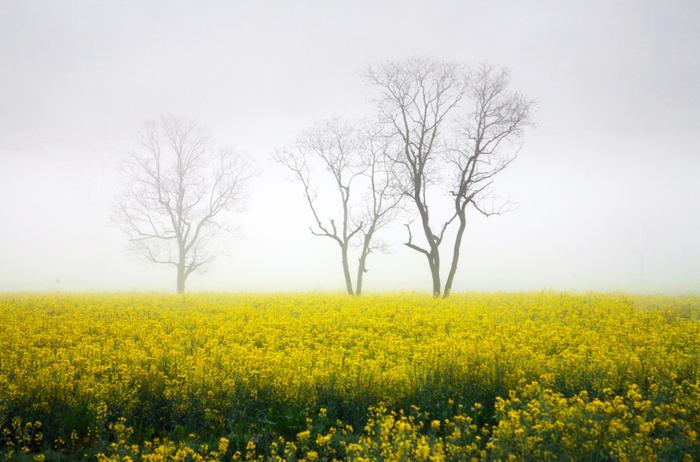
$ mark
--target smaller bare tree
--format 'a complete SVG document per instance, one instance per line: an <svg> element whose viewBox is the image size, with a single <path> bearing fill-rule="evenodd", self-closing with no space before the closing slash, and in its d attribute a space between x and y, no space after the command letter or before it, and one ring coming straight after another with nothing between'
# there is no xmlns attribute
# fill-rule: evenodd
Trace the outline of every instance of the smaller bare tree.
<svg viewBox="0 0 700 462"><path fill-rule="evenodd" d="M312 214L314 223L309 229L313 235L331 239L338 244L341 255L341 263L347 294L361 294L363 277L367 270L366 262L370 253L379 248L375 241L377 231L389 222L400 198L392 197L391 170L387 168L385 155L389 146L376 127L360 129L345 121L332 119L303 132L293 148L278 151L275 155L275 160L287 168L302 187L307 205ZM324 217L319 210L317 186L325 181L337 196L337 211ZM358 236L362 237L356 284L353 283L350 265L350 250ZM359 216L357 201L363 199L366 205Z"/></svg>
<svg viewBox="0 0 700 462"><path fill-rule="evenodd" d="M393 168L393 153L397 147L378 124L366 124L361 131L362 141L362 148L360 154L367 186L365 190L365 208L363 216L362 240L356 280L356 294L362 294L364 274L368 272L367 261L369 254L375 251L387 251L387 245L376 238L377 232L395 219L403 198Z"/></svg>
<svg viewBox="0 0 700 462"><path fill-rule="evenodd" d="M500 69L483 63L473 74L469 82L467 92L472 108L464 124L459 131L458 138L454 146L447 149L447 160L453 179L451 194L454 199L454 216L459 220L454 242L452 259L444 289L443 296L448 297L451 291L459 260L463 235L466 227L466 212L469 205L486 217L500 214L511 209L509 202L499 202L490 194L494 178L517 158L518 149L514 144L522 133L524 127L531 123L531 108L534 103L520 94L508 89L509 75L505 69Z"/></svg>
<svg viewBox="0 0 700 462"><path fill-rule="evenodd" d="M213 249L214 238L219 231L230 231L224 216L241 205L246 184L251 174L248 161L228 150L213 151L203 128L194 121L175 118L161 118L159 122L148 122L139 134L137 149L128 155L123 165L126 183L114 206L113 220L128 236L131 250L151 262L176 267L176 289L178 293L184 292L187 279L194 272L202 269L220 253Z"/></svg>
<svg viewBox="0 0 700 462"><path fill-rule="evenodd" d="M278 151L274 159L288 168L296 179L303 187L305 199L314 219L315 225L310 227L311 233L316 236L330 238L338 244L341 254L341 263L347 292L352 295L354 291L349 263L349 249L351 240L362 228L362 223L357 222L351 215L351 203L352 185L361 172L356 162L357 148L357 141L354 130L349 124L335 119L309 129L299 136L293 149ZM338 216L322 219L318 211L316 190L312 189L310 162L319 162L324 172L329 175L338 198L340 211Z"/></svg>

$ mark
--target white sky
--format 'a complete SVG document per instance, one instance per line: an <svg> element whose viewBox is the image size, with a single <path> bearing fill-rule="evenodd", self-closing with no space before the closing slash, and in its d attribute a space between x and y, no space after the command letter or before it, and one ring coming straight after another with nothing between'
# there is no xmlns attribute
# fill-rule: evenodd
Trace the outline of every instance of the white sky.
<svg viewBox="0 0 700 462"><path fill-rule="evenodd" d="M176 2L0 1L0 290L172 290L175 276L170 268L150 266L125 252L126 238L108 222L117 180L115 168L143 122L163 114L195 118L207 125L217 143L233 145L257 159L262 172L252 189L246 213L235 217L244 237L229 240L230 256L221 257L206 274L193 274L188 285L192 290L340 290L344 287L335 244L308 234L309 216L298 190L281 168L267 161L275 148L292 142L300 129L332 115L352 117L372 114L371 91L359 74L369 63L426 54L473 64L484 60L511 68L513 87L537 100L536 127L526 135L519 159L500 179L497 191L521 203L516 213L488 219L472 216L455 290L603 290L699 292L700 279L700 1L389 2L385 1ZM391 254L370 257L367 290L430 290L425 258L401 245L404 235L400 223L383 236L393 243Z"/></svg>

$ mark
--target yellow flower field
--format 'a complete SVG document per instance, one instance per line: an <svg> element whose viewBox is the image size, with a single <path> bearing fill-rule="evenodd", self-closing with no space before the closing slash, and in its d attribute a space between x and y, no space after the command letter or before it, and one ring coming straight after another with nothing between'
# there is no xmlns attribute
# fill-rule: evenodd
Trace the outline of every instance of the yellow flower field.
<svg viewBox="0 0 700 462"><path fill-rule="evenodd" d="M457 294L446 300L410 294L360 296L281 294L114 295L0 294L0 458L35 460L97 459L102 460L611 460L700 460L700 297L637 297L609 294L472 294Z"/></svg>

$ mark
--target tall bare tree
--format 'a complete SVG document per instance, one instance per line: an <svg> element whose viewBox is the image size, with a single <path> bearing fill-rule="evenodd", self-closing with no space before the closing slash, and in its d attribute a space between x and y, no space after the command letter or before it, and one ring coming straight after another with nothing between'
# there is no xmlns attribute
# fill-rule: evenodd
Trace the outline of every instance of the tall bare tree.
<svg viewBox="0 0 700 462"><path fill-rule="evenodd" d="M466 82L459 65L426 59L414 58L403 62L388 62L369 69L367 78L381 89L379 105L381 114L403 146L395 164L403 180L404 194L416 207L427 246L427 249L414 243L410 225L406 224L409 239L404 245L425 255L431 273L433 294L437 296L441 290L439 248L450 220L437 227L431 223L430 210L427 198L428 185L435 180L439 135L449 115L457 106L464 95Z"/></svg>
<svg viewBox="0 0 700 462"><path fill-rule="evenodd" d="M388 223L399 201L392 193L390 170L386 168L387 142L376 129L369 127L360 129L345 121L331 119L305 131L299 136L293 148L278 151L275 155L275 160L285 166L302 187L307 205L312 214L314 223L309 229L313 235L328 238L336 242L340 250L342 268L347 294L361 294L368 255L379 248L375 239L377 231ZM336 211L322 216L318 202L318 185L333 189L327 196L336 195ZM362 237L356 284L353 284L350 263L350 251L358 236ZM362 199L367 206L363 208L356 203Z"/></svg>
<svg viewBox="0 0 700 462"><path fill-rule="evenodd" d="M230 231L225 215L241 205L246 184L250 176L249 163L229 150L214 151L203 128L194 121L175 118L162 118L157 122L146 123L139 135L137 147L124 161L125 187L115 202L113 220L128 236L131 250L151 262L176 267L176 289L178 293L184 292L187 279L194 272L202 269L220 253L214 248L216 234L220 231Z"/></svg>
<svg viewBox="0 0 700 462"><path fill-rule="evenodd" d="M458 64L425 58L413 58L399 62L389 62L368 68L367 79L380 89L379 108L381 116L402 147L394 163L403 188L403 193L415 206L425 242L424 247L414 241L411 224L406 224L408 236L406 246L424 255L427 260L432 280L433 296L449 296L459 260L459 252L466 223L466 209L470 204L483 213L487 211L478 205L491 184L490 180L513 160L498 162L496 158L505 143L521 134L522 127L528 122L531 103L522 97L507 90L508 74L483 65L476 73L470 73ZM431 214L429 187L442 182L444 176L457 179L448 196L454 203L454 212L436 223ZM459 226L453 249L453 256L444 290L441 284L441 271L440 248L448 229L458 218ZM464 106L475 107L465 115ZM455 138L461 144L449 146ZM499 212L493 209L486 215Z"/></svg>

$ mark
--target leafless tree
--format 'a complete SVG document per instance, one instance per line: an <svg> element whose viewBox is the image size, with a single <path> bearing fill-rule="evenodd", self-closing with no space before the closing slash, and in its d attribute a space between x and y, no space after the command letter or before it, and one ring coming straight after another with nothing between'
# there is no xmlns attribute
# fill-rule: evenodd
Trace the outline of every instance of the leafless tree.
<svg viewBox="0 0 700 462"><path fill-rule="evenodd" d="M508 202L498 204L493 200L489 202L489 193L495 177L516 159L518 150L514 142L521 136L524 127L530 123L532 102L517 92L508 90L509 76L505 69L499 69L483 64L473 74L466 89L472 109L458 133L458 138L453 147L448 148L447 163L453 179L450 195L454 198L454 213L458 220L458 226L453 247L452 259L443 293L444 298L450 295L459 260L462 240L466 224L466 210L469 205L486 217L500 214L510 209Z"/></svg>
<svg viewBox="0 0 700 462"><path fill-rule="evenodd" d="M379 247L375 242L376 232L388 223L400 199L392 196L391 176L384 157L387 153L388 144L378 131L370 127L360 129L345 121L332 119L305 131L298 138L293 148L277 151L274 159L289 169L295 179L303 187L304 197L313 217L314 224L309 228L313 235L331 239L338 244L341 255L341 263L347 294L361 294L368 255ZM325 184L334 190L329 196L335 195L337 199L337 212L323 216L319 210L317 186ZM356 285L353 285L350 264L350 250L358 236L362 237ZM363 199L367 205L363 208L358 206L357 201ZM363 209L361 213L357 213L358 209Z"/></svg>
<svg viewBox="0 0 700 462"><path fill-rule="evenodd" d="M362 223L357 222L351 214L351 197L353 183L360 174L359 167L356 163L357 141L353 128L346 123L336 120L331 120L307 130L298 138L293 149L280 151L275 155L276 160L288 168L303 187L305 199L314 218L315 226L311 226L310 230L313 235L330 238L338 244L341 252L341 263L348 295L354 293L349 264L349 253L350 241L362 230ZM316 201L317 195L311 184L311 161L320 163L323 171L331 177L333 187L338 196L339 216L322 219L319 214Z"/></svg>
<svg viewBox="0 0 700 462"><path fill-rule="evenodd" d="M380 106L381 114L402 143L402 149L394 164L401 170L399 174L404 178L404 194L415 204L427 244L427 249L414 243L410 225L406 225L409 240L404 245L425 255L431 273L434 296L441 292L439 248L450 220L435 231L431 223L427 195L428 184L434 180L436 156L439 141L438 136L450 112L457 107L465 92L466 84L459 67L453 64L425 59L415 58L402 62L390 62L369 69L368 78L381 89Z"/></svg>
<svg viewBox="0 0 700 462"><path fill-rule="evenodd" d="M386 251L386 244L380 241L376 237L377 232L395 219L402 201L402 197L393 170L393 152L397 147L378 124L366 124L361 130L361 144L360 159L363 166L366 183L364 204L365 208L363 216L362 240L356 280L356 294L362 294L364 274L368 272L367 261L369 254L375 251Z"/></svg>
<svg viewBox="0 0 700 462"><path fill-rule="evenodd" d="M251 173L248 161L229 150L214 151L203 128L194 121L175 118L162 118L157 122L147 123L139 134L137 147L124 161L125 186L114 207L113 220L128 236L131 250L153 263L171 265L176 268L176 289L178 293L184 292L187 279L194 272L202 269L219 254L213 247L217 232L231 230L224 216L241 205L246 185Z"/></svg>
<svg viewBox="0 0 700 462"><path fill-rule="evenodd" d="M528 122L531 103L519 95L507 91L508 74L485 65L472 75L459 64L424 58L412 58L401 62L390 62L369 68L367 75L369 81L380 89L379 110L383 119L403 147L394 164L403 186L403 194L415 205L426 245L422 246L414 241L410 222L406 225L408 236L406 246L424 255L428 263L432 280L433 296L449 296L459 260L459 251L466 222L466 209L469 204L486 215L499 212L480 207L494 176L510 164L512 157L500 157L502 148L507 142L520 135L522 127ZM456 184L449 192L454 203L454 213L435 224L432 218L428 190L432 185L442 182L444 176L456 179ZM443 291L441 284L440 247L450 226L457 218L459 223L448 278ZM463 108L472 101L474 109L468 117L464 115ZM455 138L460 144L453 146L449 145Z"/></svg>

